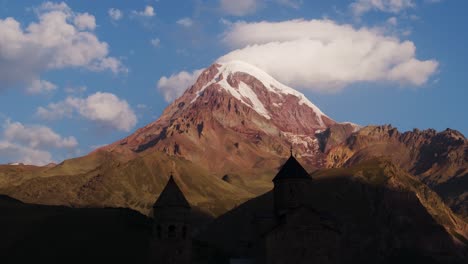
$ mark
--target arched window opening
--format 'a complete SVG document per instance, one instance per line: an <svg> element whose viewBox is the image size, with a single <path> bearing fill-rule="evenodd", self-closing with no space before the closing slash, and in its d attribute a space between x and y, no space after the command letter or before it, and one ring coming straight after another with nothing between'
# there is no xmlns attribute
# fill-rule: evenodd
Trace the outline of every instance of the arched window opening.
<svg viewBox="0 0 468 264"><path fill-rule="evenodd" d="M174 225L170 225L168 228L168 237L171 238L175 238L176 236L176 227Z"/></svg>

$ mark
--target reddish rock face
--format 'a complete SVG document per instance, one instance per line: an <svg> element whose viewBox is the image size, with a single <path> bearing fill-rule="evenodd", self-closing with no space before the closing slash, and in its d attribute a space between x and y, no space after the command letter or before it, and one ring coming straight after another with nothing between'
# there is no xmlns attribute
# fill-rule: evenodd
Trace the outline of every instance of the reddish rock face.
<svg viewBox="0 0 468 264"><path fill-rule="evenodd" d="M321 147L327 154L326 166L333 167L351 166L376 157L384 157L390 160L395 164L414 175L436 191L454 211L468 219L468 140L460 132L450 129L438 132L433 129L422 130L416 129L402 133L390 125L364 127L356 133L351 133L340 125L336 125L317 135L321 143Z"/></svg>
<svg viewBox="0 0 468 264"><path fill-rule="evenodd" d="M291 145L293 145L295 153L304 157L310 165L319 166L323 163L315 133L337 123L324 114L301 93L280 83L258 68L242 62L232 62L223 64L214 64L201 73L197 80L183 95L168 106L158 120L138 130L128 137L104 148L110 150L116 150L123 147L135 152L150 151L163 151L170 155L180 156L189 160L205 163L214 163L209 158L222 158L229 156L233 160L232 166L244 165L248 167L254 166L259 160L252 157L261 157L258 159L277 159L287 157ZM221 166L226 166L225 162L220 161Z"/></svg>

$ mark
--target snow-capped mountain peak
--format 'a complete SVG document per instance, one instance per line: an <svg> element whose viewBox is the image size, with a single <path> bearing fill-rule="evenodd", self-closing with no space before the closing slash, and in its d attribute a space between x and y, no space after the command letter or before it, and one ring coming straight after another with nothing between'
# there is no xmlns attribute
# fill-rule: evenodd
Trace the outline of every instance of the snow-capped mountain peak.
<svg viewBox="0 0 468 264"><path fill-rule="evenodd" d="M216 63L205 69L190 88L165 109L161 117L157 120L137 130L134 134L113 144L107 149L130 149L136 152L152 149L180 156L193 161L216 152L207 151L213 146L225 146L227 151L232 147L242 152L247 149L257 156L270 156L273 148L275 153L289 152L289 146L294 145L296 152L305 157L310 157L312 163L320 167L322 160L319 156L319 144L315 134L337 123L327 116L301 93L279 82L262 70L245 62L236 61L225 63Z"/></svg>
<svg viewBox="0 0 468 264"><path fill-rule="evenodd" d="M244 104L250 107L267 119L272 119L270 107L281 108L285 100L285 96L291 95L299 99L298 101L299 105L305 105L313 110L316 115L316 119L320 126L325 127L323 117L329 118L323 112L305 97L305 95L283 84L276 80L264 71L250 64L240 61L233 61L225 63L215 64L217 68L217 72L215 76L199 90L191 102L192 103L196 101L206 88L216 84ZM260 82L268 94L273 95L278 99L271 103L272 100L266 100L271 106L267 105L258 95L258 88L256 92L251 83L247 83L241 78L237 80L233 77L236 73L246 74L253 77ZM207 70L201 74L210 74Z"/></svg>

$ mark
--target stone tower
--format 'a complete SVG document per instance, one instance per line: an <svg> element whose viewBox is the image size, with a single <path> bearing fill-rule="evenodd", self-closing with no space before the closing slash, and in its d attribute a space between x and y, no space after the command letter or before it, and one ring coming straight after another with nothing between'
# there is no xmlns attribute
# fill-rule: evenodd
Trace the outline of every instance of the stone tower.
<svg viewBox="0 0 468 264"><path fill-rule="evenodd" d="M172 174L166 186L153 206L154 211L153 214L154 218L152 238L150 245L150 263L179 264L186 264L191 263L191 249L192 245L190 219L190 205L177 185Z"/></svg>
<svg viewBox="0 0 468 264"><path fill-rule="evenodd" d="M295 158L292 154L287 161L286 161L273 180L274 186L274 204L275 214L278 216L282 216L290 210L299 207L304 199L305 191L312 178Z"/></svg>

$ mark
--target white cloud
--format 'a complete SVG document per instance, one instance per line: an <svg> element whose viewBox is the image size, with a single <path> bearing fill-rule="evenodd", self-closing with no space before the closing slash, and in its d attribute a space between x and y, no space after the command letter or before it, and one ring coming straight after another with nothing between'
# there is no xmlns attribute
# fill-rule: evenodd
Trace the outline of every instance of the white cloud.
<svg viewBox="0 0 468 264"><path fill-rule="evenodd" d="M51 103L46 107L38 107L36 114L39 118L46 120L57 120L66 117L71 118L76 108L75 103L75 97L67 97L66 99L57 103Z"/></svg>
<svg viewBox="0 0 468 264"><path fill-rule="evenodd" d="M148 7L147 5L143 11L133 11L133 14L144 17L151 17L155 16L154 8L152 6L148 5Z"/></svg>
<svg viewBox="0 0 468 264"><path fill-rule="evenodd" d="M157 47L161 46L160 45L160 40L159 38L155 38L150 41L152 45L152 46Z"/></svg>
<svg viewBox="0 0 468 264"><path fill-rule="evenodd" d="M255 13L260 4L260 0L238 0L234 1L232 0L220 0L220 6L221 10L227 14L235 16L243 16Z"/></svg>
<svg viewBox="0 0 468 264"><path fill-rule="evenodd" d="M48 11L58 11L70 13L71 11L70 7L64 2L56 3L48 1L43 3L37 8L36 9L37 12Z"/></svg>
<svg viewBox="0 0 468 264"><path fill-rule="evenodd" d="M72 148L77 147L78 143L74 137L69 137L65 138L56 133L48 127L40 125L36 125L26 126L18 122L12 122L8 120L4 126L4 140L11 142L18 143L22 145L25 145L31 148Z"/></svg>
<svg viewBox="0 0 468 264"><path fill-rule="evenodd" d="M416 85L421 85L427 82L428 76L432 74L435 70L437 66L437 63L423 62L413 58L406 61L394 66L388 73L388 80L408 83Z"/></svg>
<svg viewBox="0 0 468 264"><path fill-rule="evenodd" d="M357 30L350 25L341 25L329 20L291 20L280 22L262 22L254 23L238 22L233 24L223 35L223 42L230 47L236 49L218 59L219 63L234 60L242 60L261 68L280 81L293 87L321 91L337 91L352 83L388 81L419 86L424 84L436 70L438 66L438 62L434 60L419 60L415 58L416 47L412 41L401 41L397 38L388 36L376 29L361 28Z"/></svg>
<svg viewBox="0 0 468 264"><path fill-rule="evenodd" d="M107 69L110 70L115 73L120 72L124 73L128 73L128 69L122 66L121 62L117 59L112 57L107 57L97 61L95 61L87 67L91 70L98 71L103 71Z"/></svg>
<svg viewBox="0 0 468 264"><path fill-rule="evenodd" d="M403 10L409 8L416 6L413 0L357 0L350 5L351 10L355 16L360 16L368 12L373 10L377 10L382 12L393 13L398 13Z"/></svg>
<svg viewBox="0 0 468 264"><path fill-rule="evenodd" d="M19 122L12 122L7 119L3 125L3 133L0 139L0 160L7 162L19 162L27 164L44 165L54 161L53 160L51 152L52 149L64 149L70 152L78 146L77 140L73 137L63 137L48 127L41 125L25 125Z"/></svg>
<svg viewBox="0 0 468 264"><path fill-rule="evenodd" d="M95 19L92 15L75 13L64 3L57 4L46 2L35 10L39 21L31 23L23 28L19 22L11 17L0 20L0 89L17 85L30 86L34 80L40 79L40 75L47 71L68 68L85 68L95 71L110 70L115 73L126 70L118 59L108 56L109 51L108 44L100 41L94 33L86 30L95 28Z"/></svg>
<svg viewBox="0 0 468 264"><path fill-rule="evenodd" d="M146 16L153 16L155 15L154 8L151 6L146 6L144 12L142 13Z"/></svg>
<svg viewBox="0 0 468 264"><path fill-rule="evenodd" d="M186 17L186 18L179 19L176 23L179 25L180 25L184 27L188 27L187 28L192 26L193 24L193 20L190 18Z"/></svg>
<svg viewBox="0 0 468 264"><path fill-rule="evenodd" d="M26 164L41 165L45 165L49 163L53 162L51 153L47 151L41 150L36 149L15 144L5 141L0 141L0 159L5 160L8 162L18 162Z"/></svg>
<svg viewBox="0 0 468 264"><path fill-rule="evenodd" d="M79 30L93 30L96 28L96 24L95 17L87 13L83 13L85 14L79 14L74 17L74 23Z"/></svg>
<svg viewBox="0 0 468 264"><path fill-rule="evenodd" d="M115 21L117 21L123 18L123 12L120 10L115 8L111 8L108 10L108 14L111 19Z"/></svg>
<svg viewBox="0 0 468 264"><path fill-rule="evenodd" d="M75 101L77 102L79 113L84 117L90 120L124 131L128 131L136 125L137 119L133 111L125 100L122 100L113 94L109 93L102 93L98 92L85 99Z"/></svg>
<svg viewBox="0 0 468 264"><path fill-rule="evenodd" d="M124 99L119 99L115 94L98 92L91 95L86 98L68 97L64 100L57 103L52 103L45 107L39 107L36 112L36 115L41 118L49 120L60 119L66 117L72 117L75 113L86 119L91 121L100 126L118 129L124 131L129 131L137 124L137 118L134 112Z"/></svg>
<svg viewBox="0 0 468 264"><path fill-rule="evenodd" d="M158 89L163 95L166 101L170 102L177 98L190 86L194 83L203 70L204 69L199 69L192 72L188 72L184 71L174 74L169 77L164 77L166 76L161 77L157 84Z"/></svg>
<svg viewBox="0 0 468 264"><path fill-rule="evenodd" d="M27 92L31 94L35 94L46 93L50 92L56 89L57 87L56 85L48 81L44 80L40 80L36 79L35 81L34 79L26 89Z"/></svg>

